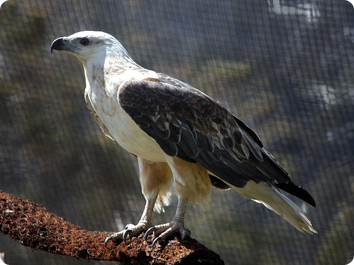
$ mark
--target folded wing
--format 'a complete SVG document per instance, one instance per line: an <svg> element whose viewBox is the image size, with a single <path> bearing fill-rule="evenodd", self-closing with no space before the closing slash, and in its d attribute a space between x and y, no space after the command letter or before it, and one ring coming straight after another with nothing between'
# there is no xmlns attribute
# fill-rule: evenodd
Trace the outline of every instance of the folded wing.
<svg viewBox="0 0 354 265"><path fill-rule="evenodd" d="M178 80L159 73L159 79L137 80L126 81L119 91L119 102L123 108L139 126L142 130L155 140L166 153L171 156L176 156L189 162L201 164L219 179L236 187L244 187L248 181L252 180L258 183L262 181L276 186L294 195L315 206L315 202L309 193L292 182L288 174L264 148L258 136L245 124L233 115L219 103L200 91Z"/></svg>

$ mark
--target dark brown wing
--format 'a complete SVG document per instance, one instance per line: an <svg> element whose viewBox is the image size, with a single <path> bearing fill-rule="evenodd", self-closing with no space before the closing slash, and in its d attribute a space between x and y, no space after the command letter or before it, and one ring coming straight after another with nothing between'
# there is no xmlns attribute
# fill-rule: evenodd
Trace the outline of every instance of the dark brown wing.
<svg viewBox="0 0 354 265"><path fill-rule="evenodd" d="M295 186L298 190L287 189L291 193L314 205L312 197L304 190L293 184L288 174L263 147L259 138L252 130L217 102L200 91L176 79L160 74L160 79L153 81L132 80L125 83L119 92L119 102L123 108L139 126L142 130L155 140L168 155L175 156L190 162L197 162L226 182L238 187L243 187L249 180L270 182L275 185L279 184L288 187L288 185Z"/></svg>

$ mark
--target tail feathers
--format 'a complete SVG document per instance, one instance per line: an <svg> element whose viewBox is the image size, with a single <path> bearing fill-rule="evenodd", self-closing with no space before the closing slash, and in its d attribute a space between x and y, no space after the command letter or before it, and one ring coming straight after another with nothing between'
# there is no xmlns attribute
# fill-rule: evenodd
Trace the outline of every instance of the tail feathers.
<svg viewBox="0 0 354 265"><path fill-rule="evenodd" d="M293 226L297 229L302 232L306 232L311 234L318 233L312 226L311 222L305 215L301 209L293 202L283 194L275 187L263 182L259 183L258 184L250 180L244 188L240 188L233 186L231 187L235 190L241 195L264 205L269 209L281 216Z"/></svg>
<svg viewBox="0 0 354 265"><path fill-rule="evenodd" d="M276 187L281 189L303 200L308 203L314 207L316 207L316 204L312 196L304 189L300 186L295 185L291 180L287 183L282 183L276 184Z"/></svg>

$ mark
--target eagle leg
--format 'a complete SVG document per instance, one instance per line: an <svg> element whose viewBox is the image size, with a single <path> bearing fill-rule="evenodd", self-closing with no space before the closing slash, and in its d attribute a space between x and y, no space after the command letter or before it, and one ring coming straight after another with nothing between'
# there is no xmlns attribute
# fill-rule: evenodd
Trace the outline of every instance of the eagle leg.
<svg viewBox="0 0 354 265"><path fill-rule="evenodd" d="M164 224L153 226L146 231L145 236L145 240L150 234L154 233L156 237L153 241L152 246L152 247L158 242L160 242L166 239L176 233L180 234L182 239L184 239L190 236L191 232L190 230L184 227L184 217L186 209L187 203L187 199L185 199L179 196L178 201L177 210L174 218L171 222Z"/></svg>
<svg viewBox="0 0 354 265"><path fill-rule="evenodd" d="M123 240L126 244L128 235L131 238L141 233L146 231L148 228L152 227L151 219L153 208L157 197L157 193L156 196L152 196L148 198L146 198L146 202L144 210L139 222L136 225L132 224L127 224L124 230L113 234L109 236L105 239L105 247L109 241L111 241L116 244Z"/></svg>

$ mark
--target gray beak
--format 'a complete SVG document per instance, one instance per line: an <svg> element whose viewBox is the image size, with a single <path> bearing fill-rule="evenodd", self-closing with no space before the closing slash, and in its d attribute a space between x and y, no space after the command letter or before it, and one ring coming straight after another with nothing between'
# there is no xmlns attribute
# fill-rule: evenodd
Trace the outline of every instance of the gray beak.
<svg viewBox="0 0 354 265"><path fill-rule="evenodd" d="M51 52L52 54L53 50L66 50L66 45L65 45L67 41L62 37L56 39L52 42L51 47Z"/></svg>
<svg viewBox="0 0 354 265"><path fill-rule="evenodd" d="M79 48L72 44L70 40L66 37L61 37L54 40L51 45L51 52L54 50L59 50L74 52L80 50Z"/></svg>

